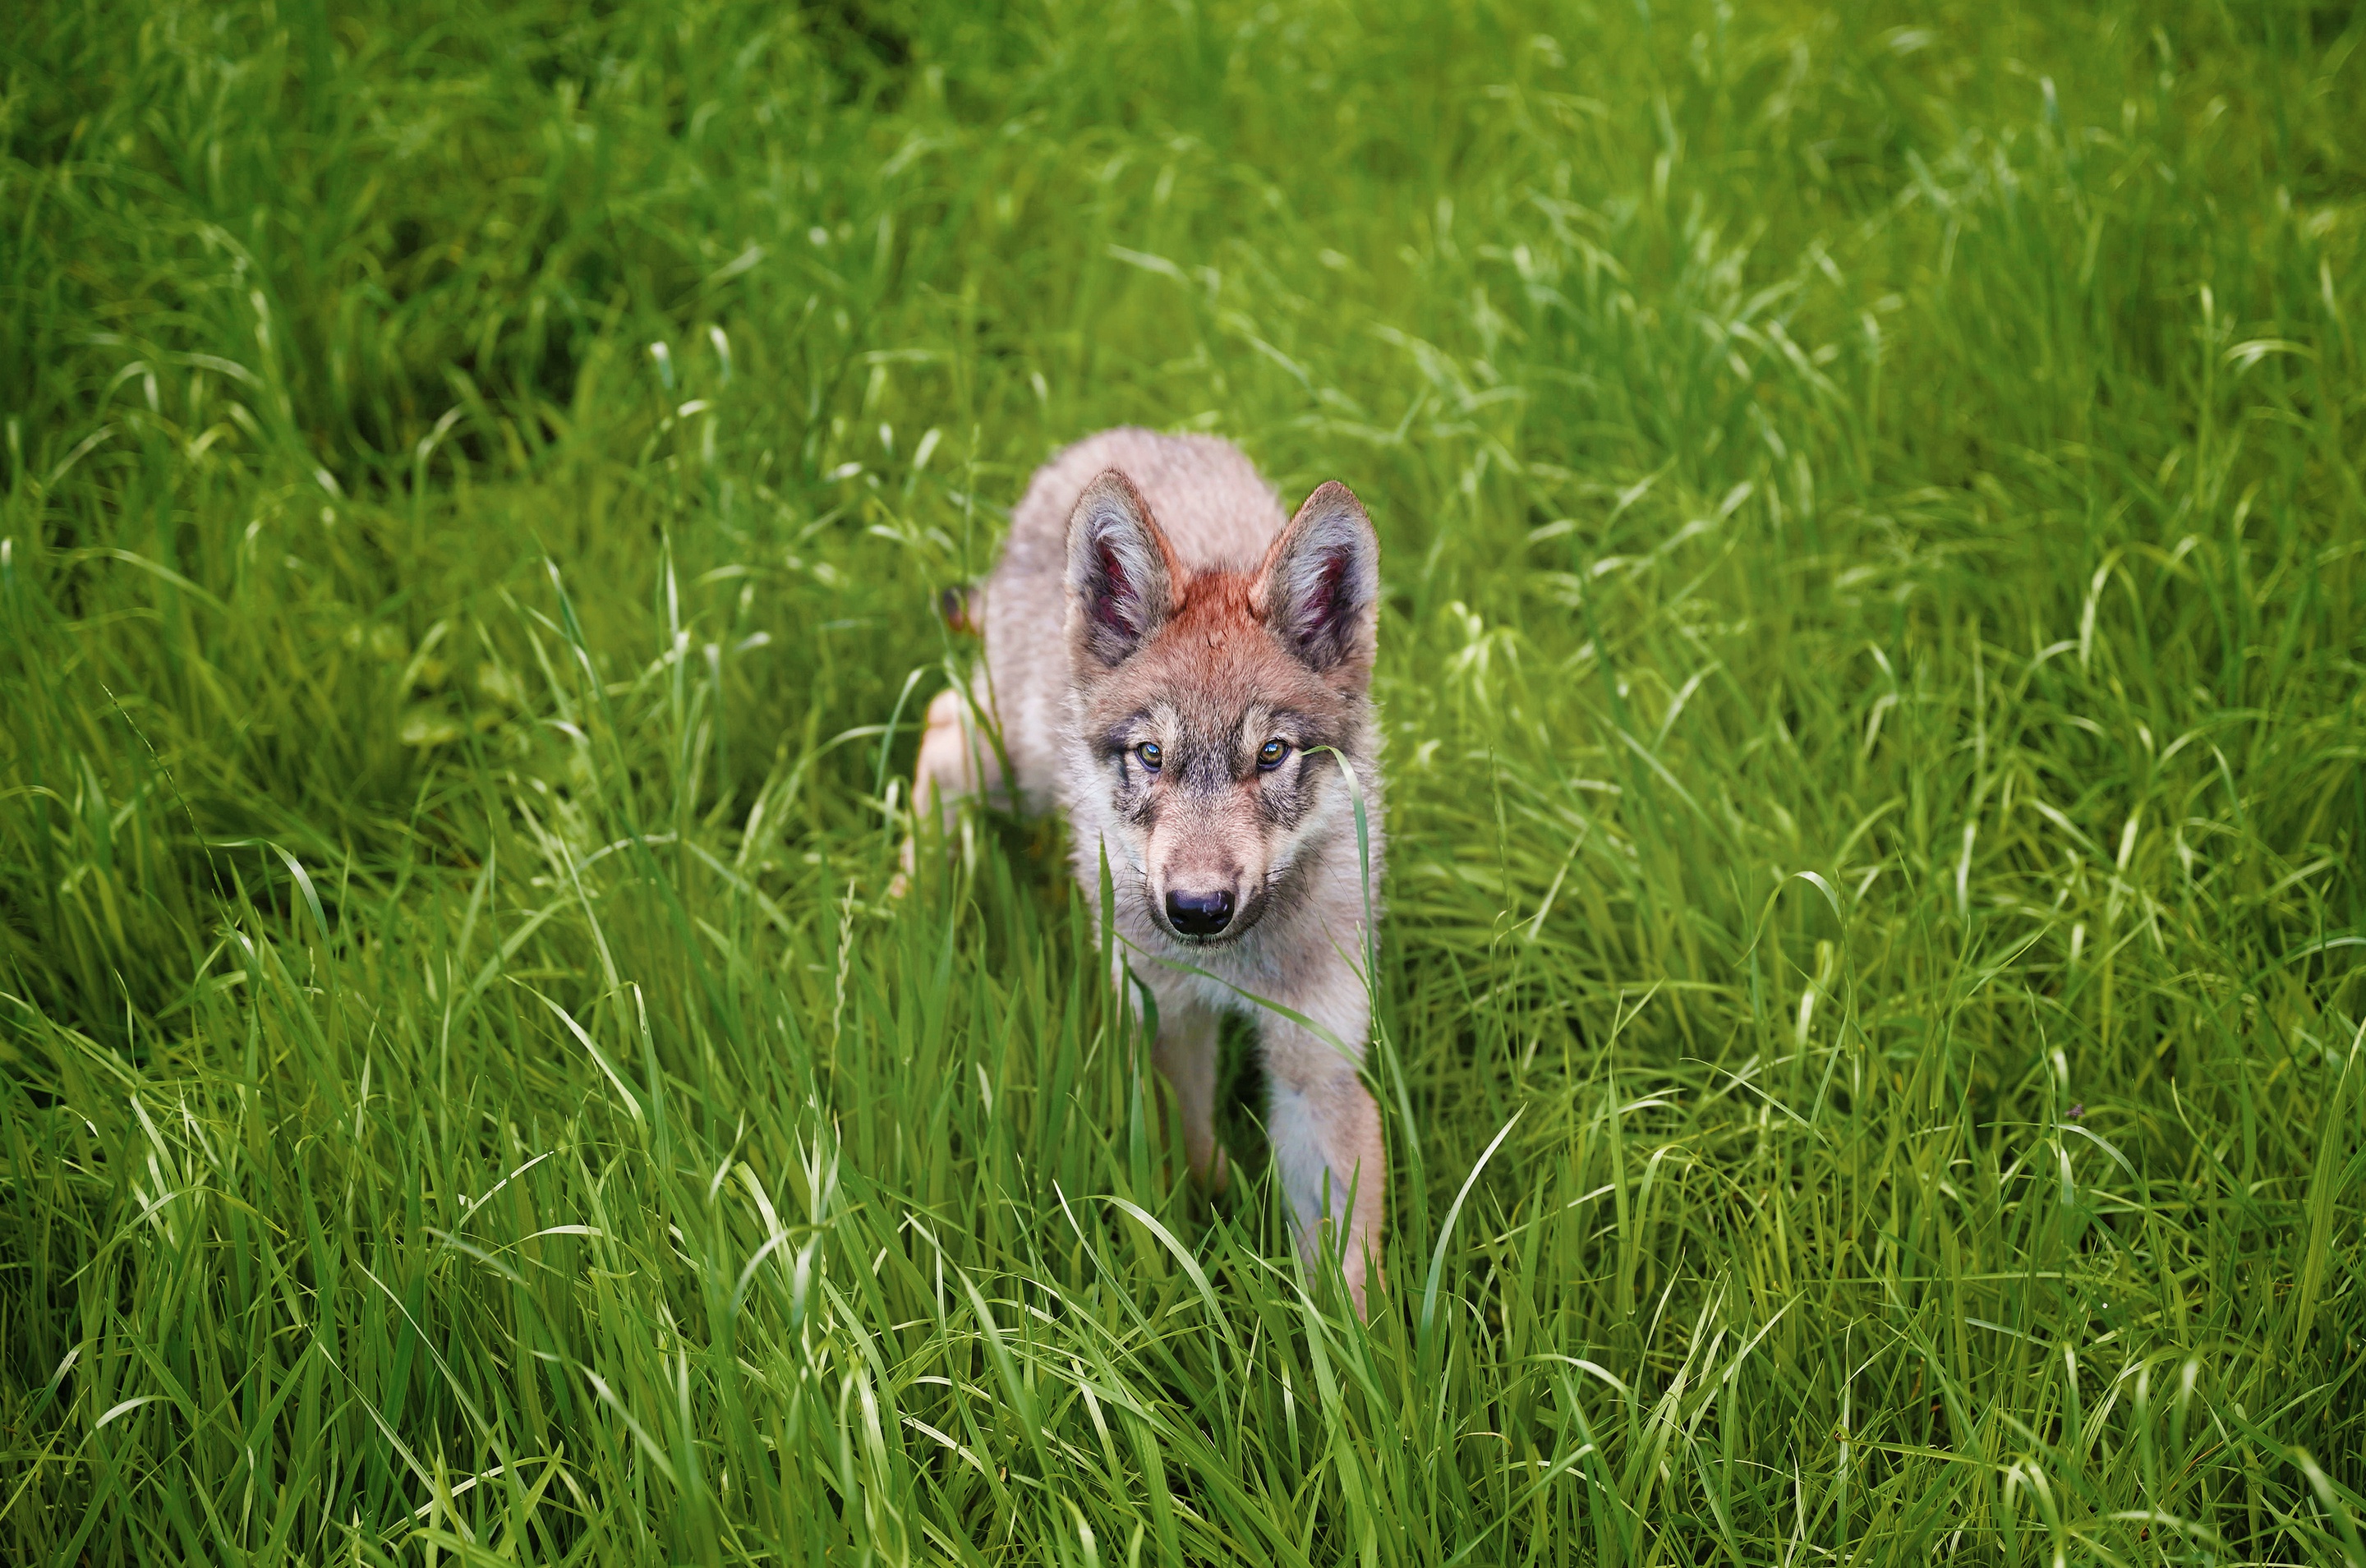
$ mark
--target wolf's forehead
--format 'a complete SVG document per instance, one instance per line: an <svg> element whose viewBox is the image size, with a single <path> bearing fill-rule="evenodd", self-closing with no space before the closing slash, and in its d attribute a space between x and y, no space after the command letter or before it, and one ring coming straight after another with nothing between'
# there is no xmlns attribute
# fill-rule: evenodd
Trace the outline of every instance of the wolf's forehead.
<svg viewBox="0 0 2366 1568"><path fill-rule="evenodd" d="M1122 682L1126 691L1109 694L1119 699L1110 707L1155 716L1183 734L1212 741L1235 738L1243 726L1283 711L1315 716L1327 712L1336 699L1287 657L1267 656L1263 650L1219 648L1200 649L1147 649L1134 679Z"/></svg>
<svg viewBox="0 0 2366 1568"><path fill-rule="evenodd" d="M1133 705L1114 705L1103 712L1112 728L1144 729L1176 746L1228 749L1237 746L1244 735L1266 723L1278 709L1276 704L1234 694L1180 689L1154 693Z"/></svg>

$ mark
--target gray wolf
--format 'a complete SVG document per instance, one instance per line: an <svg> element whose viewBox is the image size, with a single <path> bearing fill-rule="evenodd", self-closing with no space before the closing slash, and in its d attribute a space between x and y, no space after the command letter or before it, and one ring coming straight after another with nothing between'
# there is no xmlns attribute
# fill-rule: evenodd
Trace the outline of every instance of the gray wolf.
<svg viewBox="0 0 2366 1568"><path fill-rule="evenodd" d="M1269 1094L1266 1122L1302 1256L1312 1261L1330 1238L1358 1313L1380 1273L1386 1174L1378 1111L1358 1073L1370 1026L1364 964L1383 842L1377 730L1369 693L1377 634L1379 541L1355 494L1335 480L1314 490L1293 516L1240 449L1214 438L1116 428L1070 446L1039 469L1017 508L1000 562L964 613L984 632L985 661L966 690L948 689L930 707L912 797L918 813L948 824L962 795L983 795L1066 817L1076 878L1098 910L1104 859L1115 884L1114 933L1102 931L1105 952L1156 998L1155 1064L1173 1090L1185 1153L1195 1179L1221 1190L1229 1170L1212 1125L1219 1015L1231 1010L1254 1020ZM1361 783L1369 829L1369 881L1341 757Z"/></svg>

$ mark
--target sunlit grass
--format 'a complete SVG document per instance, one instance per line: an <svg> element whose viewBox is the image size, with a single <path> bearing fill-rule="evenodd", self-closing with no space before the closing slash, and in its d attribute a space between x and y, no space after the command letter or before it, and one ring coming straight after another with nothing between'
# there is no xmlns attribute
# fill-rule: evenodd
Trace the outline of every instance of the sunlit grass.
<svg viewBox="0 0 2366 1568"><path fill-rule="evenodd" d="M182 5L31 6L0 63L0 1541L28 1562L2366 1562L2366 21L2305 6L1087 7L973 19L974 6ZM1232 1195L1193 1196L1046 826L976 818L909 899L886 900L917 716L966 657L932 602L991 564L1005 507L1059 442L1122 421L1230 433L1291 493L1346 478L1381 529L1391 836L1375 1088L1390 1119L1392 1294L1364 1327L1296 1264L1264 1172L1247 1039L1227 1040Z"/></svg>

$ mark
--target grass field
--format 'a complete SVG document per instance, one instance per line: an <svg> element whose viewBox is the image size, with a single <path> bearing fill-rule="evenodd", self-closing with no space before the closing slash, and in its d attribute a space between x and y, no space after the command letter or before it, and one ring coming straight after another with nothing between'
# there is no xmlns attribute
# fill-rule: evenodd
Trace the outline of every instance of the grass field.
<svg viewBox="0 0 2366 1568"><path fill-rule="evenodd" d="M0 31L0 1558L21 1563L2366 1563L2366 12L2299 1L1302 5L872 3L25 0ZM1027 473L1061 442L1121 421L1231 434L1296 498L1336 475L1370 504L1385 547L1380 671L1393 833L1371 1078L1389 1119L1391 1292L1364 1327L1294 1261L1264 1168L1250 1041L1227 1038L1223 1126L1245 1179L1212 1206L1177 1175L1136 1026L1105 988L1050 826L980 818L907 900L885 899L918 715L970 652L931 614L936 591L983 572Z"/></svg>

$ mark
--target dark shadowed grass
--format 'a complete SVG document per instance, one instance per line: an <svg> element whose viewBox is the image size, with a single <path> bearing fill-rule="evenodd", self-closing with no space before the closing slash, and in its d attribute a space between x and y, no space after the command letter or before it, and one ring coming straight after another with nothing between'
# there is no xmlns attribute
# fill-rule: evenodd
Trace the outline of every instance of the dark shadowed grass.
<svg viewBox="0 0 2366 1568"><path fill-rule="evenodd" d="M2366 686L2364 22L2312 6L1076 7L986 21L964 6L192 5L112 0L12 16L0 85L0 1540L28 1562L2338 1562L2366 1568ZM1235 1192L1196 1199L1164 1145L1138 1026L1109 992L1047 827L977 818L905 902L884 901L918 714L969 652L930 614L936 591L985 570L1025 475L1060 442L1121 420L1233 434L1291 493L1345 477L1380 524L1391 836L1373 1084L1390 1115L1392 1292L1367 1329L1293 1261L1264 1170L1245 1040L1228 1044Z"/></svg>

